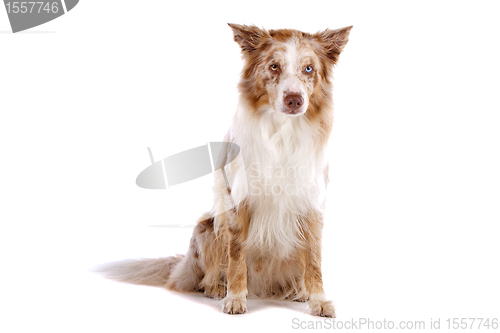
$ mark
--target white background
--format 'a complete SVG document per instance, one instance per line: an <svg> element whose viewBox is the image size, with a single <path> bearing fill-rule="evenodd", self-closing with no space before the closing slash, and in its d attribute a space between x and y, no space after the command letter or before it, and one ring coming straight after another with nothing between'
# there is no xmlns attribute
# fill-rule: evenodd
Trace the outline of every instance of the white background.
<svg viewBox="0 0 500 333"><path fill-rule="evenodd" d="M237 101L236 86L241 65L238 47L226 22L253 24L267 28L293 28L311 32L354 25L349 42L335 72L335 122L329 149L331 177L324 240L324 281L327 294L335 302L339 320L366 318L373 320L425 320L440 318L443 329L447 317L500 317L499 254L500 155L499 42L500 23L495 2L265 1L227 2L107 1L82 0L72 11L60 18L23 33L11 34L6 12L0 8L0 262L0 325L3 332L175 332L185 328L224 329L231 327L240 331L292 330L292 319L322 321L305 314L305 304L250 299L247 315L229 316L220 313L218 301L151 288L107 281L87 271L96 264L125 258L166 256L186 252L192 228L150 227L154 225L191 224L210 204L210 176L166 191L143 190L135 186L135 178L150 162L146 147L152 147L156 160L210 141L220 141L230 125Z"/></svg>

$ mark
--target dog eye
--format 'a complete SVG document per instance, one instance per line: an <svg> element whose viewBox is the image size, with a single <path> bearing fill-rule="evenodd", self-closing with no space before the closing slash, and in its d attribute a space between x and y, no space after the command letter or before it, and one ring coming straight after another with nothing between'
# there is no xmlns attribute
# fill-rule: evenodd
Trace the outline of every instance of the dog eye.
<svg viewBox="0 0 500 333"><path fill-rule="evenodd" d="M275 64L272 64L270 67L271 70L273 71L277 71L279 70L279 66Z"/></svg>
<svg viewBox="0 0 500 333"><path fill-rule="evenodd" d="M312 66L308 66L305 68L305 72L307 73L311 73L313 69Z"/></svg>

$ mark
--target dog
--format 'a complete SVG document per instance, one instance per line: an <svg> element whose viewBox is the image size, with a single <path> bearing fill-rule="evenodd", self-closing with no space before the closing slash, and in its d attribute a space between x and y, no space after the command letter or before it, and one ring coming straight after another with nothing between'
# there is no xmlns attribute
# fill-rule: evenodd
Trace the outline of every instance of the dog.
<svg viewBox="0 0 500 333"><path fill-rule="evenodd" d="M325 204L325 192L328 182L328 164L324 157L325 150L333 125L332 84L332 71L347 43L352 26L334 30L329 29L313 34L288 29L266 30L253 26L230 24L236 42L240 46L244 63L239 86L240 98L232 126L223 141L235 144L218 155L223 158L235 153L233 146L241 148L238 157L215 175L214 209L200 218L194 229L187 254L164 258L119 261L101 266L98 270L109 278L130 283L160 286L182 292L202 291L207 297L221 299L223 313L240 314L247 312L247 297L288 299L308 303L312 315L335 317L334 305L324 295L321 266L321 243Z"/></svg>

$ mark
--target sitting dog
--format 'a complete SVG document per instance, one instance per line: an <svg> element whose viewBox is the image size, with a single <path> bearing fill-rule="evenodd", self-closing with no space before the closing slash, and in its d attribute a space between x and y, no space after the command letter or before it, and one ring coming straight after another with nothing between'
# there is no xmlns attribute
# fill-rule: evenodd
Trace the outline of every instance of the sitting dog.
<svg viewBox="0 0 500 333"><path fill-rule="evenodd" d="M247 312L247 296L264 298L269 297L308 302L312 315L335 317L334 307L324 294L321 267L321 241L325 203L325 192L328 181L328 164L323 157L333 124L332 93L332 70L347 42L352 26L335 30L327 30L313 34L288 29L266 30L253 26L229 24L240 47L245 62L239 85L240 99L233 123L224 141L234 144L218 156L223 159L235 153L233 146L241 149L238 157L215 175L214 195L215 201L213 210L203 215L195 227L187 254L158 259L126 260L105 265L98 269L110 278L131 283L159 286L183 292L202 291L209 297L222 299L222 310L229 314L241 314Z"/></svg>

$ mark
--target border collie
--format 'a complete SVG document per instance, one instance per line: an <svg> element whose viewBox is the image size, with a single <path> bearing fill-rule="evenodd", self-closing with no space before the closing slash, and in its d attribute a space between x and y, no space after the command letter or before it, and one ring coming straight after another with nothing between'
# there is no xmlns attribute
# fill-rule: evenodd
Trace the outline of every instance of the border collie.
<svg viewBox="0 0 500 333"><path fill-rule="evenodd" d="M229 314L241 314L247 312L247 297L277 298L308 302L312 315L335 317L334 306L324 295L321 267L321 238L325 205L325 191L328 181L328 164L323 157L333 124L332 93L332 70L347 42L352 26L334 30L329 29L313 34L288 29L266 30L253 26L229 24L245 61L239 85L240 100L232 125L224 140L240 147L240 155L215 175L213 210L200 218L194 230L187 254L158 259L127 260L104 265L97 270L110 278L131 283L159 286L183 292L202 291L208 297L222 299L222 310ZM226 151L223 157L235 152Z"/></svg>

